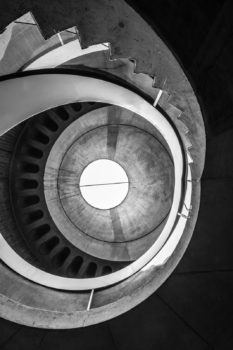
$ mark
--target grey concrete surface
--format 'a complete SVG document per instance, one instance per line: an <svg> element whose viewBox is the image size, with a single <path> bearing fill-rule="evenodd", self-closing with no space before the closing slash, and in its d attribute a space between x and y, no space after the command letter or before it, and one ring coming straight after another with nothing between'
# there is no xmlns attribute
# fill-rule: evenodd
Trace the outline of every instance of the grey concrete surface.
<svg viewBox="0 0 233 350"><path fill-rule="evenodd" d="M232 174L231 161L231 139L230 134L222 134L220 139L210 134L211 139L207 143L207 162L205 170L213 179L203 181L202 199L206 204L202 205L197 225L192 241L199 240L193 245L191 244L180 266L182 270L188 272L183 276L171 277L162 289L164 300L158 299L156 293L139 306L128 313L109 322L88 328L70 331L40 331L40 340L37 344L39 349L48 349L52 347L76 349L78 345L84 349L124 349L131 350L133 345L135 349L172 349L212 349L227 350L232 349L233 344L232 331L232 288L231 284L232 256L229 241L232 235L232 195L230 183ZM152 18L168 41L172 42L175 49L183 59L186 67L190 65L209 30L222 5L220 1L195 2L191 1L183 2L163 1L161 2L144 1L139 4L146 11L147 6L151 6L147 16ZM19 326L1 319L1 343L3 349L31 349L30 335L34 332L29 328ZM220 94L217 99L208 99L204 106L208 114L207 120L212 116L210 103L219 104L221 117L218 125L228 128L232 122L232 113L226 113L224 91L221 85ZM210 92L213 87L211 82L206 80L206 76L202 74L197 78L206 82L206 96L210 96ZM192 271L207 266L210 275L200 272L193 276ZM228 92L233 87L227 72L223 80L228 82ZM214 49L216 40L212 38L209 42L209 47ZM211 59L211 54L204 46L203 53ZM217 267L219 273L212 273L212 263ZM230 107L233 99L228 95L227 100ZM197 75L197 68L192 73L193 80ZM232 63L232 54L228 51L230 59L228 65ZM172 299L173 290L178 300ZM219 255L216 265L215 256L219 251ZM225 31L225 36L230 39L229 33ZM230 271L221 272L222 267ZM232 28L232 21L229 21L229 27ZM204 304L206 299L209 308ZM198 90L201 98L203 93ZM219 181L225 184L218 185ZM199 257L202 262L199 266ZM223 45L225 40L220 40ZM226 178L221 176L227 174ZM210 200L206 198L211 195Z"/></svg>
<svg viewBox="0 0 233 350"><path fill-rule="evenodd" d="M108 158L109 147L108 140L108 127L101 127L90 132L78 140L70 147L63 160L60 167L62 169L58 175L58 182L60 199L66 214L74 224L79 229L90 236L103 241L120 242L134 240L148 234L161 224L166 217L171 205L173 191L172 162L166 151L155 139L139 129L132 127L123 125L119 127L115 126L118 130L117 145L115 149L115 156L110 158L122 166L125 170L129 178L129 191L127 196L122 204L114 209L105 211L98 210L88 205L83 198L79 190L79 180L83 170L90 162L103 158ZM121 222L122 232L114 229L114 223L111 217L111 212L116 212L119 217ZM74 190L77 186L77 195L72 195Z"/></svg>
<svg viewBox="0 0 233 350"><path fill-rule="evenodd" d="M92 255L111 260L119 260L126 261L135 259L144 253L160 234L170 207L173 194L173 165L170 157L163 145L161 135L150 127L141 117L124 109L112 106L101 108L79 119L72 124L61 134L51 151L47 162L44 179L46 200L52 217L63 234L76 246ZM89 206L81 196L78 186L80 177L85 167L91 162L98 158L110 158L122 165L128 175L130 183L129 192L123 204L112 210L102 211ZM112 134L110 130L117 130ZM118 217L118 225L116 221Z"/></svg>

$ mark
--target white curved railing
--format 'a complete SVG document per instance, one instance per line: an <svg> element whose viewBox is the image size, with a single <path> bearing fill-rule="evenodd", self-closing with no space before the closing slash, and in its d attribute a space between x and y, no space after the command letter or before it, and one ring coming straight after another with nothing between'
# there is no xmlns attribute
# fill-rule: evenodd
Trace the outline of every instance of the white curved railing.
<svg viewBox="0 0 233 350"><path fill-rule="evenodd" d="M38 58L24 68L24 71L28 71L32 70L39 69L53 68L63 64L64 63L80 56L86 55L95 52L104 51L108 51L109 47L107 43L105 44L93 45L85 49L81 48L80 42L78 39L52 50Z"/></svg>
<svg viewBox="0 0 233 350"><path fill-rule="evenodd" d="M184 161L181 146L175 132L170 124L162 114L142 98L131 91L111 83L94 78L63 74L40 74L36 74L0 81L0 103L1 109L0 134L4 133L11 128L22 121L45 110L61 105L77 102L93 101L111 104L125 108L142 116L156 128L166 140L173 158L175 179L173 203L166 223L162 232L151 248L137 260L123 269L106 276L88 279L77 279L60 277L45 272L33 266L20 257L9 245L1 234L0 237L0 258L11 268L23 276L39 284L57 289L74 290L86 290L106 287L123 280L140 270L144 270L151 266L160 266L164 264L174 251L184 231L191 205L192 186L190 166L186 164L188 169L183 207L178 217L181 198L183 192L182 183L184 171L183 167Z"/></svg>

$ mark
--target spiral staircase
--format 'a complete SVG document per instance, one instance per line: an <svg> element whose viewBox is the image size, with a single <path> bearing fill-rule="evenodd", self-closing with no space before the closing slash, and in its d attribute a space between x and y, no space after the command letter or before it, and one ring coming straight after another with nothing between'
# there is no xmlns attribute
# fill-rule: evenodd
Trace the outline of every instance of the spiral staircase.
<svg viewBox="0 0 233 350"><path fill-rule="evenodd" d="M58 329L83 327L99 323L84 332L99 335L97 329L106 330L116 348L120 348L117 337L112 335L111 324L140 310L152 320L154 314L163 315L161 304L173 318L179 320L179 329L188 328L187 337L178 335L174 348L184 348L191 339L193 348L218 348L211 338L198 330L197 317L188 322L190 313L181 304L184 282L197 275L194 285L212 268L194 271L192 267L199 252L200 263L205 262L199 240L192 236L198 215L200 200L200 181L205 161L205 133L201 110L196 95L197 90L205 102L205 86L201 85L194 91L187 75L163 40L135 10L123 1L100 4L93 1L74 3L75 11L69 16L61 16L62 2L58 2L53 20L48 4L48 17L40 12L36 3L23 7L12 7L2 37L2 47L0 92L1 118L0 128L2 211L0 248L1 266L1 317L30 327ZM129 179L128 195L120 205L104 210L90 206L83 198L80 179L87 166L100 159L111 160L123 167ZM207 132L207 142L216 129L208 120L208 103L203 103ZM161 328L162 345L166 350L170 345L165 328ZM199 223L206 222L201 210L196 228L206 240ZM202 57L202 50L188 73L195 72ZM143 301L135 310L106 323L102 323L128 311ZM169 321L157 321L154 326L157 330ZM152 323L148 320L142 328L153 330ZM207 174L211 168L207 146ZM2 343L6 347L12 343L6 338ZM139 2L135 8L144 15ZM173 272L187 249L186 253L174 274ZM147 348L159 344L154 341ZM37 345L43 346L43 338ZM40 331L31 329L32 334ZM143 347L143 340L137 346ZM91 342L85 348L92 348ZM206 196L204 186L204 206ZM192 297L188 305L192 305Z"/></svg>

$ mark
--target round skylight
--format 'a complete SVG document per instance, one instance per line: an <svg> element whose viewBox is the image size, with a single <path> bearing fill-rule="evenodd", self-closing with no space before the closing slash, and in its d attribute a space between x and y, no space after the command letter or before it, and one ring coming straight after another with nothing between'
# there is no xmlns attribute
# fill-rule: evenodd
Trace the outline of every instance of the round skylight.
<svg viewBox="0 0 233 350"><path fill-rule="evenodd" d="M98 209L110 209L115 207L122 203L128 193L129 183L127 175L124 169L117 163L111 160L105 159L99 159L89 164L84 170L80 178L80 190L83 197L87 203L94 207Z"/></svg>

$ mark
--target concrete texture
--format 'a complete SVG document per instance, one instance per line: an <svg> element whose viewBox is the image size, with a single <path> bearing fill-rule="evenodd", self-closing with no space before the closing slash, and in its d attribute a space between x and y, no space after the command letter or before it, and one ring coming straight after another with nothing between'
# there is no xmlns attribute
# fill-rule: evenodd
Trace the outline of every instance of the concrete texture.
<svg viewBox="0 0 233 350"><path fill-rule="evenodd" d="M14 23L10 24L7 30L2 34L4 37L4 45L0 49L2 50L0 66L0 75L12 73L22 68L25 64L29 62L42 53L53 48L59 47L61 44L59 39L57 35L53 35L50 39L46 41L43 37L33 17L30 13L28 13L17 19L19 23ZM61 35L63 40L65 44L77 36L68 32L64 32Z"/></svg>
<svg viewBox="0 0 233 350"><path fill-rule="evenodd" d="M156 87L162 89L166 92L174 91L173 96L168 95L168 103L166 111L170 111L169 103L174 101L177 107L185 111L187 127L190 128L193 147L192 155L194 160L193 173L195 180L199 180L202 170L204 156L205 140L199 107L194 94L186 78L174 57L163 43L139 16L122 2L117 3L110 2L98 4L93 1L93 6L88 2L89 7L86 11L84 18L79 17L83 46L96 40L115 42L111 46L112 57L123 56L137 58L136 69L149 73L157 78ZM191 219L188 223L185 239L181 241L177 248L176 254L165 264L164 269L156 270L153 265L148 271L140 272L122 284L120 290L115 286L106 293L99 290L97 294L93 305L97 306L88 314L80 315L78 311L71 315L63 312L61 317L53 317L54 312L43 311L40 315L36 314L37 310L35 309L28 312L26 303L20 303L19 307L25 313L20 322L28 323L27 318L32 319L33 312L37 319L33 325L47 327L52 321L53 327L66 327L73 323L84 326L94 322L98 322L100 311L107 319L134 306L145 298L166 279L180 259L191 237L197 215L199 203L200 187L199 183L194 183L192 196L193 208ZM128 29L118 21L120 19L130 18ZM11 317L7 312L7 308L11 304L5 300L6 310L5 317ZM96 30L90 33L90 19ZM152 63L152 58L155 53L158 61ZM103 27L102 15L106 16L106 23ZM86 6L87 2L82 2L76 6ZM120 24L115 32L115 21ZM15 295L14 304L19 297ZM98 33L97 37L93 37L93 33ZM145 51L145 47L154 49ZM29 304L31 299L25 296ZM95 18L90 15L95 11ZM175 114L171 116L176 116L176 110L172 109ZM121 298L120 304L121 308L119 308L119 298ZM122 45L120 50L119 41ZM194 115L197 120L193 121ZM96 16L97 11L101 12ZM111 303L111 309L108 304ZM43 314L46 318L46 323Z"/></svg>
<svg viewBox="0 0 233 350"><path fill-rule="evenodd" d="M22 307L22 312L25 312L24 318L20 315L20 322L24 322L28 324L28 320L32 321L32 313L37 320L32 325L47 327L70 327L71 324L77 326L86 326L94 322L99 322L100 317L107 319L134 306L145 298L164 281L174 268L180 259L191 237L196 220L199 204L199 194L200 188L198 183L193 183L193 189L192 196L193 210L191 218L188 222L187 229L185 233L185 238L179 242L176 254L166 261L163 269L159 269L157 276L157 267L152 265L149 269L145 269L123 283L117 286L117 289L113 290L113 297L117 299L108 299L108 304L104 303L101 307L91 309L90 312L82 312L76 311L71 315L65 312L60 313L52 312L47 312L44 308L40 315L36 312L39 310L33 308L28 312L28 305L20 302L19 311ZM15 305L5 301L3 296L3 303L5 311L5 317L12 317L12 312L15 316L16 308L11 309L11 312L7 313L7 307ZM110 288L108 289L107 296L109 298L111 294ZM102 291L98 291L97 296L102 294ZM31 299L26 298L27 299L29 303ZM54 313L56 313L56 317L54 319ZM120 286L121 291L117 290ZM109 307L109 303L111 303L111 308ZM121 308L118 307L120 303ZM38 295L40 294L38 289ZM19 323L19 317L17 319Z"/></svg>
<svg viewBox="0 0 233 350"><path fill-rule="evenodd" d="M232 180L217 178L215 179L203 179L202 184L202 191L199 217L193 238L190 244L190 249L186 252L182 261L178 268L178 272L207 271L229 270L233 268L232 261L232 222L233 209L231 204L231 200L233 188Z"/></svg>
<svg viewBox="0 0 233 350"><path fill-rule="evenodd" d="M130 58L136 61L136 66L135 71L139 73L145 73L155 78L155 87L162 90L168 94L170 103L182 111L182 118L190 131L190 137L192 145L199 144L201 149L205 149L205 137L201 113L198 103L190 84L179 64L165 44L147 23L129 6L122 0L116 1L108 1L94 2L85 0L77 2L74 0L64 3L57 1L46 4L46 12L44 9L42 0L39 7L36 1L29 0L24 2L23 6L15 3L10 10L10 2L7 3L5 9L8 14L7 19L11 22L15 16L22 14L22 9L31 10L45 38L49 38L54 32L61 31L77 24L81 39L81 43L84 48L91 45L106 42L111 43L111 58ZM194 148L190 151L196 165L193 171L195 179L199 179L201 175L204 163L204 151L202 156ZM2 28L6 23L6 18L2 18Z"/></svg>
<svg viewBox="0 0 233 350"><path fill-rule="evenodd" d="M233 320L233 306L231 302L226 310L225 306L226 300L231 299L233 289L232 276L232 272L213 272L209 273L202 272L198 273L182 274L177 274L172 277L162 286L158 292L159 297L168 305L172 305L172 310L178 314L194 329L204 338L209 345L215 348L221 347L224 342L232 337L232 331L231 327ZM193 303L198 302L198 308L193 308ZM185 290L185 295L180 293L181 290Z"/></svg>
<svg viewBox="0 0 233 350"><path fill-rule="evenodd" d="M32 164L39 173L34 174L39 182L43 184L44 169L49 152L53 144L57 137L74 119L99 107L98 104L83 103L76 106L79 110L74 110L71 106L63 108L58 108L54 114L50 111L48 115L43 114L30 120L26 125L17 128L6 134L1 139L1 149L5 150L1 165L2 171L6 174L2 179L4 187L4 196L5 200L2 201L2 211L6 212L7 220L2 222L2 232L5 238L13 247L20 254L28 261L52 273L69 276L77 273L76 257L81 255L85 262L86 268L88 267L90 256L76 248L63 237L51 220L44 198L44 190L42 186L32 189L26 189L21 186L21 176L31 176L30 171L30 167L25 170L24 164ZM108 262L101 259L93 258L93 255L90 262L98 262L98 267L97 274L101 274ZM35 140L39 130L40 137L43 130L49 137L49 144L44 144ZM36 216L30 220L30 215L38 209L43 211L43 217L38 220ZM49 121L55 120L58 129L55 131L45 127ZM52 246L48 247L50 239L54 240L54 234L57 238L56 243L60 242L56 247ZM11 205L14 206L15 217L11 213ZM6 155L10 161L11 168L8 167L9 162L5 161ZM31 198L37 198L37 203L31 202ZM8 178L10 174L10 188L8 188ZM12 199L7 199L9 191ZM66 257L66 262L65 267L62 263ZM18 141L16 146L15 143L16 137ZM38 151L41 158L38 159ZM51 119L54 115L56 119ZM37 150L36 154L32 152ZM16 227L15 219L17 223Z"/></svg>
<svg viewBox="0 0 233 350"><path fill-rule="evenodd" d="M11 206L11 202L9 196L9 183L10 169L11 159L14 152L15 140L18 136L22 130L23 125L19 125L18 127L13 129L8 133L1 137L0 142L0 185L1 191L0 208L2 219L0 222L0 230L4 236L11 245L17 251L26 259L27 259L33 263L39 264L38 263L37 259L32 257L32 256L25 247L22 237L18 233L17 225L13 219L11 219L12 211Z"/></svg>
<svg viewBox="0 0 233 350"><path fill-rule="evenodd" d="M226 100L231 107L232 99L228 93L225 97L225 90L220 85L217 98L209 98L204 107L207 112L207 126L211 130L207 144L207 161L205 171L206 176L202 183L202 201L198 223L188 250L179 267L184 272L184 276L171 277L161 290L160 298L155 294L133 310L126 314L106 323L78 330L58 332L40 330L40 341L37 348L45 349L54 346L62 348L67 347L71 349L76 348L78 343L83 349L124 349L131 350L132 346L136 349L184 349L208 349L227 350L232 349L233 344L232 331L232 288L231 284L232 256L231 252L232 222L232 163L231 158L232 136L230 128L232 124L232 113L226 110ZM151 6L147 13L154 21L178 53L188 68L209 30L222 4L218 1L205 2L181 1L176 2L164 0L160 2L144 1L140 4L146 12L146 6ZM24 327L2 320L1 325L2 349L31 348L31 338L34 334L36 343L36 332L30 328ZM202 73L197 77L198 66L192 73L192 78L197 82L205 82L205 96L211 97L211 92L220 81L216 78L214 85L211 79ZM227 90L231 91L232 85L230 74L221 72L221 81L227 82ZM228 61L223 61L223 66L232 64L232 52L225 46L229 56ZM216 37L209 40L208 48L214 49L216 45ZM219 104L218 109L219 113L214 114L210 113L212 105ZM208 121L215 120L219 116L218 128L212 127ZM209 50L202 48L205 57L213 58ZM230 34L225 31L225 39L231 40ZM215 57L209 66L214 65L216 61ZM223 46L226 40L219 40ZM228 25L232 29L232 19ZM198 92L201 98L202 93L198 88ZM219 272L214 274L216 267ZM172 298L173 293L178 298ZM219 134L212 134L213 130ZM195 271L197 276L192 277ZM227 13L230 17L229 7Z"/></svg>
<svg viewBox="0 0 233 350"><path fill-rule="evenodd" d="M88 206L77 188L77 196L72 195L74 191L74 186L78 186L80 176L85 166L95 160L107 157L110 146L107 146L108 138L108 127L104 127L96 129L92 132L87 133L84 137L75 142L66 154L60 167L62 169L58 182L60 199L64 210L75 226L88 235L99 240L114 242L121 242L139 239L155 230L162 222L166 217L170 208L173 190L172 189L172 164L171 160L164 149L156 140L139 129L134 128L121 125L120 127L116 126L111 126L118 129L118 139L115 151L115 156L110 158L115 161L123 167L128 175L130 184L127 197L119 207L108 211L100 211ZM114 213L119 217L121 229L117 228L116 223L112 215ZM132 206L134 209L132 213Z"/></svg>
<svg viewBox="0 0 233 350"><path fill-rule="evenodd" d="M171 205L173 189L172 169L173 167L171 159L161 144L155 139L141 130L134 127L121 125L109 126L100 127L87 133L73 144L66 153L60 166L60 171L58 174L58 183L60 200L65 211L70 220L82 231L90 236L100 240L114 242L120 242L134 240L146 235L159 226L166 217L169 211ZM82 172L87 165L96 160L104 158L114 160L124 168L128 176L130 185L127 197L121 205L115 209L103 211L93 208L87 204L80 193L79 186L79 182ZM110 159L108 155L111 150L109 131L110 128L117 132L117 142L114 148L114 154ZM111 212L116 212L120 219L122 231L114 230L114 223L111 218ZM74 186L77 191L74 196Z"/></svg>
<svg viewBox="0 0 233 350"><path fill-rule="evenodd" d="M106 73L121 78L125 82L127 82L133 86L137 88L142 92L154 99L156 98L157 92L153 87L154 81L152 77L146 74L140 73L135 74L135 62L128 58L111 59L111 46L109 50L103 51L90 54L78 57L72 60L66 62L59 67L66 68L77 69L78 64L79 65L96 69L100 69Z"/></svg>
<svg viewBox="0 0 233 350"><path fill-rule="evenodd" d="M121 108L112 106L101 108L77 120L66 129L59 137L51 151L46 166L44 180L47 205L54 221L66 238L79 248L90 254L113 261L126 261L133 260L143 254L159 235L164 226L166 217L170 208L173 191L173 165L170 157L163 145L157 140L157 135L162 142L161 134L155 131L139 116ZM130 183L130 189L124 203L114 210L101 211L87 205L81 195L78 186L81 173L88 164L97 159L109 157L123 166L128 175Z"/></svg>

